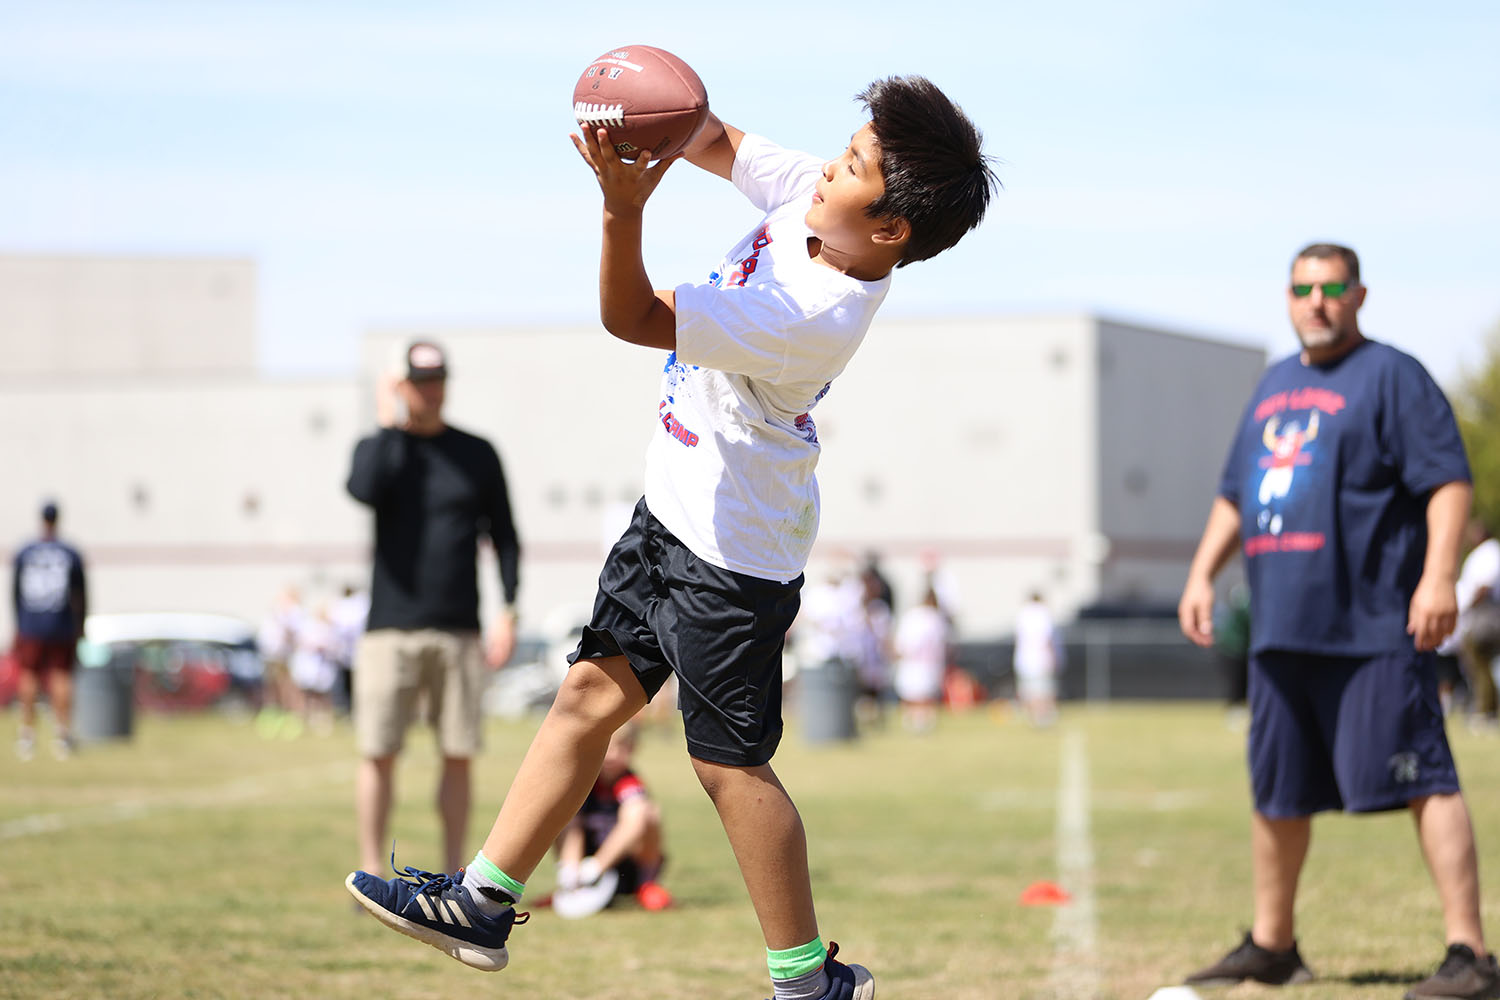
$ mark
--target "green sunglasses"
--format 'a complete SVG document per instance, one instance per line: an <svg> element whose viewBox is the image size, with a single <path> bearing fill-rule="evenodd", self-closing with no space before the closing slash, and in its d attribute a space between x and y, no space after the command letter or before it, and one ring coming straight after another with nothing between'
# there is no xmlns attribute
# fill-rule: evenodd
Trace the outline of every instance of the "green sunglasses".
<svg viewBox="0 0 1500 1000"><path fill-rule="evenodd" d="M1319 284L1293 284L1289 287L1293 295L1298 298L1305 298L1311 295L1314 288L1320 288L1324 298L1339 298L1355 287L1356 283L1350 282L1326 282Z"/></svg>

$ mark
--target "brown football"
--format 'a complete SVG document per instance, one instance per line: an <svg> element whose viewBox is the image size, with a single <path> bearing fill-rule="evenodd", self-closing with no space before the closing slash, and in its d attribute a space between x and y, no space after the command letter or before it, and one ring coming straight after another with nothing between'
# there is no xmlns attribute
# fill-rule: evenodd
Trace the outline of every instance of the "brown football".
<svg viewBox="0 0 1500 1000"><path fill-rule="evenodd" d="M614 147L624 158L633 158L643 149L652 160L677 154L695 137L708 119L708 94L697 74L683 60L657 47L634 45L613 49L593 60L580 77L573 93L574 116L580 128L605 128Z"/></svg>

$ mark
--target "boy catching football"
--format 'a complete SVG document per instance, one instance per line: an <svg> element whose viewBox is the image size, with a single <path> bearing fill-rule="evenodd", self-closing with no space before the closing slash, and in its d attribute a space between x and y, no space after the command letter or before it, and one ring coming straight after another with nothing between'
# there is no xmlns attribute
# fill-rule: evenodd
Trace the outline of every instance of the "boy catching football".
<svg viewBox="0 0 1500 1000"><path fill-rule="evenodd" d="M718 811L762 928L776 1000L870 1000L874 982L866 968L836 961L837 945L825 947L817 926L802 818L769 763L781 738L782 641L798 610L802 574L818 528L818 439L811 412L852 357L890 285L892 270L939 254L980 223L996 182L973 123L932 82L913 76L877 80L859 95L870 116L837 157L824 162L723 124L714 115L684 157L731 182L767 215L700 283L655 290L642 262L643 209L673 161L621 160L603 128L572 139L604 195L599 314L607 331L621 340L667 352L653 438L648 448L645 495L602 569L596 603L565 681L522 763L482 849L466 869L448 876L409 869L389 882L360 871L348 877L349 890L383 922L476 968L494 971L508 962L506 942L528 879L590 792L612 733L638 712L673 673L677 675L687 747L697 776Z"/></svg>

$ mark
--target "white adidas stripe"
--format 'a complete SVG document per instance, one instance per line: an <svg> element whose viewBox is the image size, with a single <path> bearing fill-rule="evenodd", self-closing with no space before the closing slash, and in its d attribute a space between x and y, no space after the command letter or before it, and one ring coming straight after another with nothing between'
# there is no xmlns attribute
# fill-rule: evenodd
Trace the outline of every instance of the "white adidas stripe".
<svg viewBox="0 0 1500 1000"><path fill-rule="evenodd" d="M440 919L447 924L455 924L472 929L472 925L468 920L460 907L454 901L440 897L436 899L436 906L426 893L418 893L415 897L419 907L428 920L436 921Z"/></svg>

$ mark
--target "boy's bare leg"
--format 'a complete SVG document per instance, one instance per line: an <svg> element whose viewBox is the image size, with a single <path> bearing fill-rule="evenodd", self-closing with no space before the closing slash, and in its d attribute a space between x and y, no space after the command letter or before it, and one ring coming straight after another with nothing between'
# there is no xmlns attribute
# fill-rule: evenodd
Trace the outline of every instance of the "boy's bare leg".
<svg viewBox="0 0 1500 1000"><path fill-rule="evenodd" d="M569 670L560 691L525 756L482 849L484 855L510 877L525 883L580 807L597 778L611 735L647 703L646 695L623 655L597 660L579 660Z"/></svg>
<svg viewBox="0 0 1500 1000"><path fill-rule="evenodd" d="M649 867L660 865L663 860L661 811L657 802L647 802L647 824L641 836L639 846L635 849L634 857L638 864Z"/></svg>
<svg viewBox="0 0 1500 1000"><path fill-rule="evenodd" d="M734 852L769 950L786 950L806 944L819 936L812 896L804 828L798 811L769 764L742 769L693 759L694 769L716 808Z"/></svg>
<svg viewBox="0 0 1500 1000"><path fill-rule="evenodd" d="M576 823L570 823L557 840L554 847L559 865L571 865L575 867L582 861L586 854L586 841L582 827Z"/></svg>

